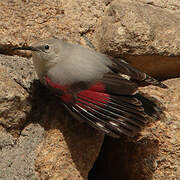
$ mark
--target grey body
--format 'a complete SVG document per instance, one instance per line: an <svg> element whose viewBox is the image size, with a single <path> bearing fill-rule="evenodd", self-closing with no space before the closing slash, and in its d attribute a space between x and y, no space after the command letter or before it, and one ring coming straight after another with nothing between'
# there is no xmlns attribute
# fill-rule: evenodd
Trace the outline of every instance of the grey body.
<svg viewBox="0 0 180 180"><path fill-rule="evenodd" d="M40 79L42 79L45 73L52 81L61 85L71 85L75 83L82 82L92 82L102 78L104 74L110 72L109 66L112 66L112 61L104 55L93 50L77 45L64 42L59 39L52 39L47 42L41 41L37 44L33 44L33 46L38 47L42 45L47 43L50 48L46 53L38 52L33 52L33 62L37 73ZM51 51L50 55L48 51Z"/></svg>

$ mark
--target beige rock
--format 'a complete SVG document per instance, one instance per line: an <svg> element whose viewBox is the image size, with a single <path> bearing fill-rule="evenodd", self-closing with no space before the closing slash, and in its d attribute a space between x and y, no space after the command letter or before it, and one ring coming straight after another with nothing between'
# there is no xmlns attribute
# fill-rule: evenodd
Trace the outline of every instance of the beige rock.
<svg viewBox="0 0 180 180"><path fill-rule="evenodd" d="M27 125L21 132L18 139L14 137L9 133L7 133L5 129L0 131L0 160L1 158L0 165L0 179L5 179L9 180L14 179L23 179L30 180L39 178L36 174L35 169L35 161L37 154L37 149L41 141L43 140L44 130L39 124L35 124L31 123L32 124Z"/></svg>
<svg viewBox="0 0 180 180"><path fill-rule="evenodd" d="M48 103L48 107L44 108L43 114L45 114L41 116L41 125L45 127L46 131L45 138L39 150L39 154L36 160L36 171L41 179L64 180L62 179L75 180L84 180L88 178L88 174L94 163L100 151L103 140L103 134L99 133L92 128L87 126L87 124L81 124L76 120L72 119L70 115L65 113L63 109L59 105L53 102Z"/></svg>
<svg viewBox="0 0 180 180"><path fill-rule="evenodd" d="M151 5L157 7L166 9L175 10L180 10L180 1L178 0L165 0L167 1L161 0L140 0L140 1Z"/></svg>
<svg viewBox="0 0 180 180"><path fill-rule="evenodd" d="M0 67L0 115L0 124L7 129L13 131L10 133L16 133L23 127L27 120L27 115L30 111L31 106L27 99L28 95L28 93L19 85L12 80L8 74L7 69L1 66Z"/></svg>
<svg viewBox="0 0 180 180"><path fill-rule="evenodd" d="M170 55L180 55L180 49L179 45L180 41L179 36L180 32L179 27L180 16L178 11L172 11L160 8L155 7L151 5L133 0L123 0L119 1L117 0L113 0L110 4L105 14L105 17L102 17L97 28L96 33L95 39L98 39L98 47L104 52L110 53L116 56L124 54L139 55L147 54Z"/></svg>
<svg viewBox="0 0 180 180"><path fill-rule="evenodd" d="M126 60L139 69L146 72L151 75L160 79L163 79L171 77L176 77L180 75L180 58L178 57L180 54L180 23L180 15L178 10L174 11L164 8L159 7L133 0L115 0L110 3L109 7L104 16L99 20L99 24L96 29L93 42L94 42L100 51L115 57L124 57ZM178 6L180 4L176 1L171 1L171 4Z"/></svg>
<svg viewBox="0 0 180 180"><path fill-rule="evenodd" d="M179 156L180 148L180 78L165 81L165 84L169 86L167 90L156 87L148 86L150 87L140 88L143 92L155 98L163 104L165 108L164 113L165 117L157 121L150 124L140 135L133 139L128 139L125 137L123 137L119 140L109 138L105 138L105 141L102 147L102 150L94 168L91 172L90 176L90 180L102 179L106 180L113 179L143 180L149 179L153 180L168 179L179 179L180 175L180 160ZM102 169L99 171L97 170Z"/></svg>
<svg viewBox="0 0 180 180"><path fill-rule="evenodd" d="M59 36L67 39L71 41L79 41L81 33L93 32L97 21L100 16L104 13L105 5L103 1L95 0L91 1L83 0L41 0L25 1L15 0L13 1L0 1L0 52L5 53L9 48L8 44L13 45L28 44L38 39L46 38L50 36Z"/></svg>

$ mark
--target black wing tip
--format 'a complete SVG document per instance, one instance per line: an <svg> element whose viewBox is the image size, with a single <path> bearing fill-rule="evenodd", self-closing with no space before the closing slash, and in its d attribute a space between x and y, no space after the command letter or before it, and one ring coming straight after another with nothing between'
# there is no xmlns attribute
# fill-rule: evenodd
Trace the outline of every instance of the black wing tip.
<svg viewBox="0 0 180 180"><path fill-rule="evenodd" d="M146 96L148 95L142 94L141 92L135 95L137 99L141 101L143 105L144 109L144 111L147 115L147 117L156 119L157 120L161 119L162 116L160 115L163 115L164 109L164 107L157 99L153 98L153 100L151 96Z"/></svg>
<svg viewBox="0 0 180 180"><path fill-rule="evenodd" d="M146 77L144 80L148 83L152 85L157 86L164 89L168 89L168 86L154 78L146 74L145 73Z"/></svg>

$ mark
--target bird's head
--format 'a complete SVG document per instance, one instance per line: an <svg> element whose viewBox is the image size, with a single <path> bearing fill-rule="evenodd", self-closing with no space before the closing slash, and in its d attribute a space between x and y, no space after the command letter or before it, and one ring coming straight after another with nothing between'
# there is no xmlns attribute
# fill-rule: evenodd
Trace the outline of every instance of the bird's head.
<svg viewBox="0 0 180 180"><path fill-rule="evenodd" d="M32 53L33 60L35 59L44 63L44 64L49 63L54 63L57 57L60 56L61 50L61 43L63 43L63 41L57 38L50 38L52 39L45 40L41 40L36 42L29 46L25 46L19 47L14 48L13 50L30 50Z"/></svg>
<svg viewBox="0 0 180 180"><path fill-rule="evenodd" d="M28 50L32 52L32 57L34 66L37 73L40 79L48 72L50 68L54 66L60 61L62 52L62 44L64 43L63 40L61 40L57 38L50 38L52 39L38 41L29 46L25 46L19 47L14 48L14 50Z"/></svg>

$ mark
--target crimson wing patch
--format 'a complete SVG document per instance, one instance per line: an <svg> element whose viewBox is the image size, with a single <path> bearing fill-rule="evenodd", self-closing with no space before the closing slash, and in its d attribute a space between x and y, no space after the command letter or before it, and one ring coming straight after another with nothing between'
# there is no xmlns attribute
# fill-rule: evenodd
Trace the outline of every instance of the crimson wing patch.
<svg viewBox="0 0 180 180"><path fill-rule="evenodd" d="M45 79L47 85L59 92L60 91L62 93L57 93L60 97L66 109L77 119L84 121L93 127L109 135L114 137L118 137L122 134L132 137L144 127L147 121L147 117L148 115L156 117L159 115L159 109L157 105L146 98L135 92L137 87L132 84L126 80L114 76L112 80L112 75L109 75L103 78L101 82L97 83L86 90L83 90L75 94L71 93L72 90L67 86L62 86L58 84L52 82L48 77ZM126 91L122 88L126 86Z"/></svg>
<svg viewBox="0 0 180 180"><path fill-rule="evenodd" d="M66 101L64 101L64 105L71 113L76 118L86 121L90 125L97 129L102 131L105 133L114 137L118 137L122 134L132 137L136 133L145 125L146 121L146 114L144 113L144 109L141 102L136 99L123 96L112 96L108 94L89 90L85 90L80 92L76 95L76 99L73 104Z"/></svg>

